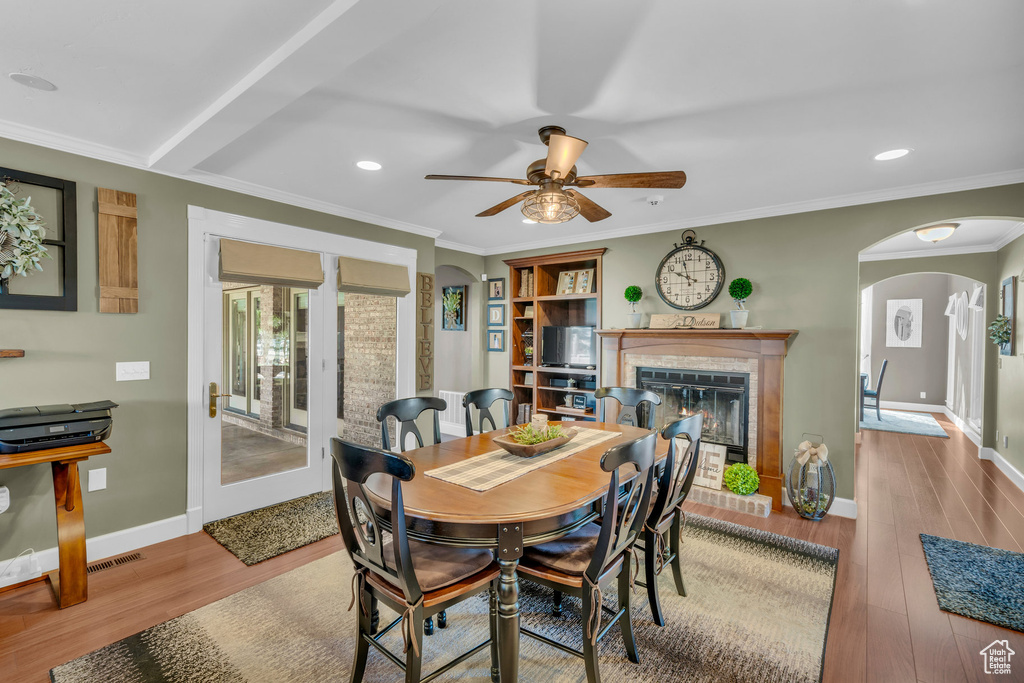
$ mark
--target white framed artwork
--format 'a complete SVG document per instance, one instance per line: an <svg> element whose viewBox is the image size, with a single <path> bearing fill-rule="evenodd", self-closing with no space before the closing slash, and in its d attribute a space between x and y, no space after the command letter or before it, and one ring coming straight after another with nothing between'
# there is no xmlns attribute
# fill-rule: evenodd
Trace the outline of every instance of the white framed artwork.
<svg viewBox="0 0 1024 683"><path fill-rule="evenodd" d="M693 483L700 486L714 490L722 490L723 478L727 453L727 446L702 442L700 445L698 461Z"/></svg>
<svg viewBox="0 0 1024 683"><path fill-rule="evenodd" d="M923 299L892 299L887 301L886 314L886 347L895 348L920 348L922 344L922 321Z"/></svg>

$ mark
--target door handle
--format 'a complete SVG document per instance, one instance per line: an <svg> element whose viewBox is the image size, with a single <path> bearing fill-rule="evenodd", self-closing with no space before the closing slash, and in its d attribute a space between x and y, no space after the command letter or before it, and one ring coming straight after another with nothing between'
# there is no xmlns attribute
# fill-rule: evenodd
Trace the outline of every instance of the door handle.
<svg viewBox="0 0 1024 683"><path fill-rule="evenodd" d="M232 394L220 394L218 384L212 381L209 385L209 416L214 419L217 415L217 400L221 397L228 397Z"/></svg>

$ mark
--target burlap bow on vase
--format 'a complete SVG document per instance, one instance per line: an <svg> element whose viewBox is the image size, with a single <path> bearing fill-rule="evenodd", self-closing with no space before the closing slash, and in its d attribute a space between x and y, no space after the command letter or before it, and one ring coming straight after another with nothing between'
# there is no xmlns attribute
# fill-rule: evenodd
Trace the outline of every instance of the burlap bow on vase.
<svg viewBox="0 0 1024 683"><path fill-rule="evenodd" d="M826 445L823 443L815 447L810 441L805 440L799 444L795 453L795 457L801 466L806 465L809 461L813 464L823 464L827 462L828 458L828 450Z"/></svg>

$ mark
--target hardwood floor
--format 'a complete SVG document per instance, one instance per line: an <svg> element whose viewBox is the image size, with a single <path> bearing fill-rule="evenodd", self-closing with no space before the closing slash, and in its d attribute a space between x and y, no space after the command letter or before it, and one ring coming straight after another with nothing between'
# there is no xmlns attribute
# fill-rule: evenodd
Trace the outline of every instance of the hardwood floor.
<svg viewBox="0 0 1024 683"><path fill-rule="evenodd" d="M829 517L817 524L803 520L790 510L764 519L688 503L688 510L840 548L840 561L825 662L825 681L839 683L979 681L986 679L979 650L994 640L1008 640L1021 659L1014 662L1014 674L1001 680L1024 680L1024 634L942 612L938 608L918 535L923 532L1017 551L1024 549L1024 495L990 462L978 460L974 445L940 414L935 416L951 436L950 440L865 430L857 466L858 520ZM57 611L49 587L41 582L0 594L0 681L46 682L51 667L341 549L337 536L248 568L202 533L147 547L145 560L100 572L90 577L88 602L64 611Z"/></svg>

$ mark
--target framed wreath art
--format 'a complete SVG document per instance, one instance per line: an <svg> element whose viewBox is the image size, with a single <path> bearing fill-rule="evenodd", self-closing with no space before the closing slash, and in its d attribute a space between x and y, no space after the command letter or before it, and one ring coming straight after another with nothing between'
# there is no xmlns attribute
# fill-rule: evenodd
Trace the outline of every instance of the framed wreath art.
<svg viewBox="0 0 1024 683"><path fill-rule="evenodd" d="M73 182L0 167L0 308L77 311L76 190ZM43 198L33 202L31 186L42 188ZM22 277L40 281L37 286L21 286Z"/></svg>

